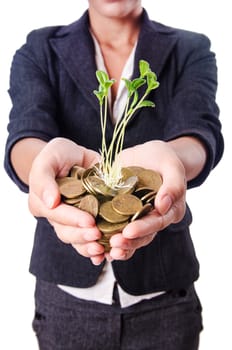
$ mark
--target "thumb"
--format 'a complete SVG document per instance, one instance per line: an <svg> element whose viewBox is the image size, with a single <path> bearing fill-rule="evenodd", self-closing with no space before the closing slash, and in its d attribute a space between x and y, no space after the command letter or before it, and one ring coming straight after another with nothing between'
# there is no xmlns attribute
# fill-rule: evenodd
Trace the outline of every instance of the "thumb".
<svg viewBox="0 0 232 350"><path fill-rule="evenodd" d="M52 209L56 207L60 202L60 193L58 189L58 187L56 183L53 179L44 189L42 192L42 198L41 198L44 204L48 209Z"/></svg>
<svg viewBox="0 0 232 350"><path fill-rule="evenodd" d="M56 182L55 177L55 173L52 168L47 167L41 165L40 167L34 166L30 174L29 181L29 191L32 196L32 198L36 198L40 200L47 209L51 209L56 207L60 202L60 197L61 199L59 188Z"/></svg>
<svg viewBox="0 0 232 350"><path fill-rule="evenodd" d="M155 200L155 207L158 212L162 215L165 215L169 210L173 204L173 201L170 194L166 193L161 193L159 191Z"/></svg>

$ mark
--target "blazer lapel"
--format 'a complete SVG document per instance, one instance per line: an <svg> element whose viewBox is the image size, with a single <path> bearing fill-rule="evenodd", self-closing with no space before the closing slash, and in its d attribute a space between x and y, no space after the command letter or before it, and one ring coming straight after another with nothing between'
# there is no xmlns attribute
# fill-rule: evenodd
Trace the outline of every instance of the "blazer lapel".
<svg viewBox="0 0 232 350"><path fill-rule="evenodd" d="M150 63L151 68L157 75L159 77L163 69L166 64L168 58L176 43L177 39L175 31L171 28L150 20L145 10L143 14L142 26L140 34L138 41L135 57L134 76L138 76L138 64L140 59L144 59Z"/></svg>
<svg viewBox="0 0 232 350"><path fill-rule="evenodd" d="M177 41L177 38L174 30L171 28L150 20L145 10L144 10L141 30L136 49L135 56L134 64L133 79L139 76L139 60L146 60L150 65L152 71L156 73L158 82L161 74L167 63L168 58L172 51ZM142 97L146 89L147 88L142 86L139 91L139 97ZM134 116L129 123L132 123L134 119L135 115L141 113L141 109L136 111Z"/></svg>
<svg viewBox="0 0 232 350"><path fill-rule="evenodd" d="M62 27L60 31L57 32L56 37L50 39L50 43L63 64L65 68L79 89L85 96L85 97L94 108L99 112L99 106L98 101L92 90L98 89L98 83L96 77L96 69L94 45L89 30L88 16L87 11L78 21L66 27Z"/></svg>

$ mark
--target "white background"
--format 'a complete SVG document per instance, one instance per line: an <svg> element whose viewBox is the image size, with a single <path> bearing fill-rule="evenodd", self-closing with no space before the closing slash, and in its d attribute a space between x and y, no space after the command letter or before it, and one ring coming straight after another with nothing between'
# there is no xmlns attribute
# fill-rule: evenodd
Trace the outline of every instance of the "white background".
<svg viewBox="0 0 232 350"><path fill-rule="evenodd" d="M200 350L232 350L231 326L232 298L231 275L232 257L230 216L231 212L231 172L230 168L232 143L231 138L231 112L230 103L232 99L231 82L231 67L232 63L231 50L231 37L229 1L225 0L217 1L203 0L187 1L182 0L150 1L146 0L142 3L148 11L151 18L169 25L204 33L210 37L212 44L212 49L216 52L217 58L219 78L219 86L217 100L221 110L221 118L226 145L223 159L201 188L191 190L188 194L188 200L193 212L192 236L201 265L200 278L196 285L203 305L204 329L201 338ZM28 273L28 267L33 240L34 220L30 215L27 208L27 196L19 191L9 179L0 166L1 194L0 269L0 348L4 350L37 349L37 344L31 328L31 322L33 315L33 304L34 278ZM87 0L54 1L9 0L1 2L0 9L1 42L0 61L0 159L3 164L4 147L6 136L6 127L11 104L7 93L10 65L15 50L23 44L27 33L32 29L44 26L58 24L67 24L76 20L82 13L87 6Z"/></svg>

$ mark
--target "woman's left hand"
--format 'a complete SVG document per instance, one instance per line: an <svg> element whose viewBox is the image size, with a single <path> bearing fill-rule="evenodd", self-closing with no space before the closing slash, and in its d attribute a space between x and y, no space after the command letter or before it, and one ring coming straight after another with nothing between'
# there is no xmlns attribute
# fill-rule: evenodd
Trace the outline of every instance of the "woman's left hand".
<svg viewBox="0 0 232 350"><path fill-rule="evenodd" d="M121 233L116 234L110 239L111 248L110 252L105 255L108 260L126 260L133 256L134 252L138 249L149 244L155 237L157 233L173 223L179 222L184 216L186 208L185 198L186 194L186 178L185 169L181 161L171 146L167 142L159 141L152 141L123 150L120 155L120 162L122 166L127 166L134 165L141 166L147 169L151 169L161 174L163 181L162 185L159 190L155 199L155 209L145 216L128 224Z"/></svg>

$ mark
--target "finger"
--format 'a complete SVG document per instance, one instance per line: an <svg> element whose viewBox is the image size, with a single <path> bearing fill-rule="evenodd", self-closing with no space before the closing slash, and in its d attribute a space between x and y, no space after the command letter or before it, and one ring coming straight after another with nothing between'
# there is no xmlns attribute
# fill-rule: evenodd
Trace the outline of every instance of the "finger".
<svg viewBox="0 0 232 350"><path fill-rule="evenodd" d="M54 229L59 239L65 243L74 244L86 244L97 240L101 237L101 233L99 231L96 227L90 228L78 228L71 226L67 226L59 224L60 223L50 221L50 222Z"/></svg>
<svg viewBox="0 0 232 350"><path fill-rule="evenodd" d="M97 266L101 264L104 260L105 258L104 254L101 254L90 258L93 264Z"/></svg>
<svg viewBox="0 0 232 350"><path fill-rule="evenodd" d="M122 234L125 238L132 239L140 238L148 236L154 233L154 232L158 232L162 230L173 222L175 217L175 213L172 207L165 215L161 215L155 210L138 220L132 222L127 225L122 232Z"/></svg>
<svg viewBox="0 0 232 350"><path fill-rule="evenodd" d="M161 175L163 180L163 182L159 190L155 199L155 208L160 214L164 214L168 212L168 211L174 203L185 197L187 185L186 184L186 180L184 170L182 164L179 164L179 166L173 166L169 163L165 163L165 166L162 167L162 171Z"/></svg>
<svg viewBox="0 0 232 350"><path fill-rule="evenodd" d="M120 248L114 247L110 249L110 255L112 260L120 260L124 261L127 260L132 257L135 251L136 250L128 250Z"/></svg>
<svg viewBox="0 0 232 350"><path fill-rule="evenodd" d="M99 256L101 256L100 257L99 261L104 255L104 247L98 243L96 242L90 242L92 243L82 244L72 244L73 248L80 254L85 257L92 258ZM94 259L95 261L98 259Z"/></svg>
<svg viewBox="0 0 232 350"><path fill-rule="evenodd" d="M60 202L61 198L59 189L57 184L55 180L55 175L49 173L44 170L40 177L39 173L39 171L35 178L32 173L31 173L29 181L30 194L34 195L32 196L37 196L47 208L51 209L56 207ZM43 182L42 185L38 184L40 178L43 178Z"/></svg>
<svg viewBox="0 0 232 350"><path fill-rule="evenodd" d="M71 206L61 203L59 206L51 210L47 210L46 213L46 217L61 224L66 225L83 228L88 228L96 226L95 222L95 218L90 214L87 212L73 206Z"/></svg>
<svg viewBox="0 0 232 350"><path fill-rule="evenodd" d="M112 248L120 248L126 250L135 250L144 246L148 245L154 238L156 234L157 233L151 233L153 234L146 235L138 238L130 239L126 238L121 234L117 234L113 235L110 241L110 244Z"/></svg>
<svg viewBox="0 0 232 350"><path fill-rule="evenodd" d="M37 217L46 217L51 221L59 223L65 225L77 227L91 227L95 226L95 220L92 215L75 207L71 206L61 203L53 209L48 209L41 200L34 192L29 194L28 202L29 208L32 214Z"/></svg>
<svg viewBox="0 0 232 350"><path fill-rule="evenodd" d="M84 148L83 156L83 160L82 167L87 168L89 168L95 165L100 162L101 158L100 154L92 150L86 149Z"/></svg>
<svg viewBox="0 0 232 350"><path fill-rule="evenodd" d="M94 151L86 149L69 140L62 138L55 138L48 143L34 160L29 178L29 186L41 200L43 200L45 205L49 208L55 207L60 198L59 197L59 190L55 180L56 176L62 177L67 175L71 167L75 164L86 167L95 162L99 159L99 154Z"/></svg>
<svg viewBox="0 0 232 350"><path fill-rule="evenodd" d="M58 171L58 166L55 162L54 157L49 153L43 150L37 157L34 161L32 167L29 177L29 183L30 193L34 193L48 208L54 208L60 201L60 194L58 186L55 180ZM43 179L43 181L40 180Z"/></svg>

